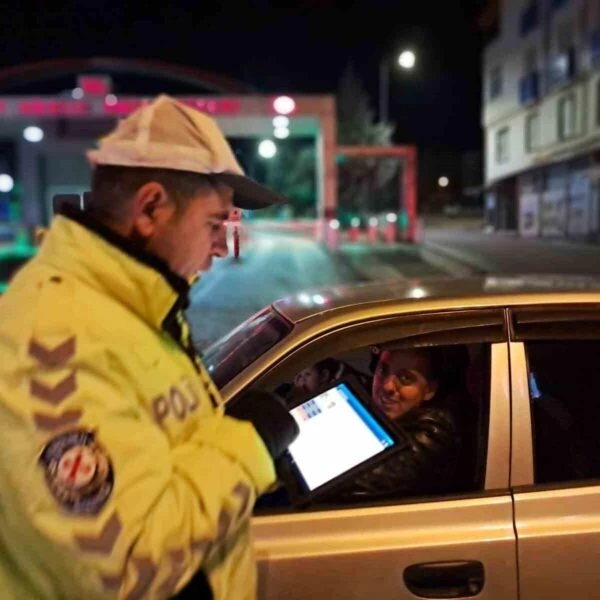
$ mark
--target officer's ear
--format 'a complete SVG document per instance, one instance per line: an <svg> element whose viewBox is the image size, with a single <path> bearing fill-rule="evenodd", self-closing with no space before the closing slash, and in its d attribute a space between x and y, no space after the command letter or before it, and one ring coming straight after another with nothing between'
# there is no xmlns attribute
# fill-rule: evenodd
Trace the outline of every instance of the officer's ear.
<svg viewBox="0 0 600 600"><path fill-rule="evenodd" d="M132 203L132 225L138 235L144 238L149 238L168 221L170 221L175 211L175 207L173 203L170 199L163 185L157 182L149 182L140 187L135 194Z"/></svg>

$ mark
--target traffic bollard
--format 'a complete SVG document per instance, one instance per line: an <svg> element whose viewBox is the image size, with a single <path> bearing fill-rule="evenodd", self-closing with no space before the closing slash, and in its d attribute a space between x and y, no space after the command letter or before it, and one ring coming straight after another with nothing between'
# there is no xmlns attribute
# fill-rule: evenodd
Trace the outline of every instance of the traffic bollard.
<svg viewBox="0 0 600 600"><path fill-rule="evenodd" d="M239 259L240 253L240 241L239 228L236 226L234 226L233 233L233 252L234 258L235 260Z"/></svg>
<svg viewBox="0 0 600 600"><path fill-rule="evenodd" d="M367 238L369 243L376 243L378 239L378 219L375 217L371 217L368 223Z"/></svg>

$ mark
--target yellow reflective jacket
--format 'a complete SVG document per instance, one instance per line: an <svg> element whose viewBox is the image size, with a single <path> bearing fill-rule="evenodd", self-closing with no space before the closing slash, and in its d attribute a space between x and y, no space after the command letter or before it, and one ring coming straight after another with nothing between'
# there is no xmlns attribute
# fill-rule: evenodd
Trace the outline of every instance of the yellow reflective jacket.
<svg viewBox="0 0 600 600"><path fill-rule="evenodd" d="M187 283L107 230L87 223L82 215L56 216L37 256L18 273L0 302L0 595L2 600L105 599L168 598L185 586L199 569L208 579L214 598L255 598L256 571L249 538L249 521L255 498L273 483L275 475L271 457L252 425L224 416L219 393L192 349L183 312Z"/></svg>

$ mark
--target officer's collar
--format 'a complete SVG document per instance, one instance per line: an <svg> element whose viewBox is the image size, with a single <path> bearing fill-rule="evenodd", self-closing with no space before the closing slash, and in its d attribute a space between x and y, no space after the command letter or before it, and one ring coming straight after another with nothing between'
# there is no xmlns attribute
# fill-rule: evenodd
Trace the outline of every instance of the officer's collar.
<svg viewBox="0 0 600 600"><path fill-rule="evenodd" d="M172 271L164 261L149 253L130 240L123 237L77 208L65 206L60 212L45 238L39 257L72 272L78 277L124 304L157 327L162 327L165 320L175 311L187 308L190 287L187 281Z"/></svg>
<svg viewBox="0 0 600 600"><path fill-rule="evenodd" d="M187 298L190 286L186 280L178 275L170 269L166 262L152 254L141 248L134 242L120 235L88 214L76 207L65 204L60 211L60 214L78 223L94 233L129 256L159 272L171 286L178 295L183 296Z"/></svg>

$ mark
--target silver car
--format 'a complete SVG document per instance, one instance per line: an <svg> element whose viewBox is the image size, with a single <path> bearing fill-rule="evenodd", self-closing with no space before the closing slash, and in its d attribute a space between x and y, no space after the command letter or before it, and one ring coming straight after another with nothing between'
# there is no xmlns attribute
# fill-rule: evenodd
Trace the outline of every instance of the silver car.
<svg viewBox="0 0 600 600"><path fill-rule="evenodd" d="M408 281L335 288L285 298L260 312L204 352L205 362L227 401L253 386L273 391L293 381L296 373L332 356L368 376L369 347L399 339L409 346L465 347L470 354L464 380L477 415L472 448L473 461L467 486L459 492L399 497L383 502L341 506L325 504L298 511L287 505L256 509L253 524L259 567L259 597L270 600L317 599L477 598L535 600L600 597L597 575L600 544L600 281L583 277L528 277Z"/></svg>

